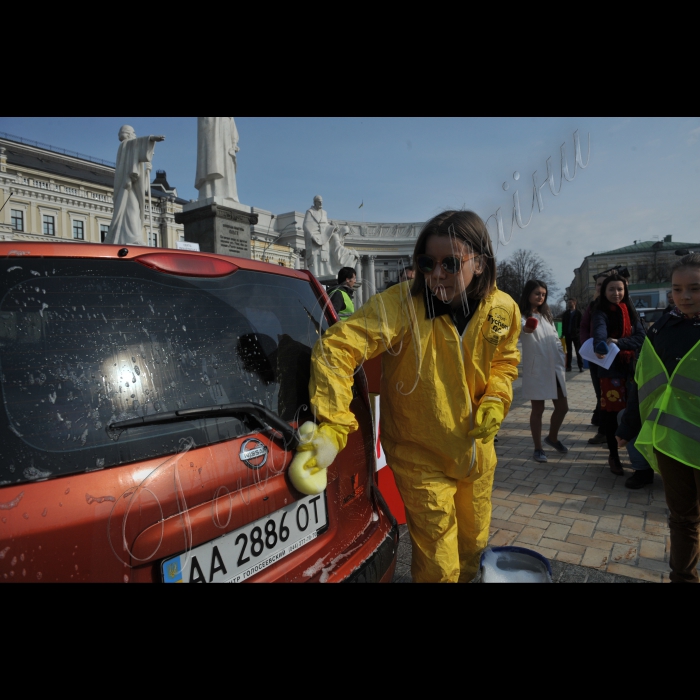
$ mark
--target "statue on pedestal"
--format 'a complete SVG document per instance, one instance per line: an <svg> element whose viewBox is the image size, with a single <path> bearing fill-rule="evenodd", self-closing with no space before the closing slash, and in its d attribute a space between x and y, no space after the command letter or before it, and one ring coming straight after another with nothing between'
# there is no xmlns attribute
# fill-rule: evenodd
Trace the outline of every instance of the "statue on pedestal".
<svg viewBox="0 0 700 700"><path fill-rule="evenodd" d="M343 238L349 231L348 227L341 228L330 223L325 212L322 207L322 197L318 194L314 199L314 206L306 211L303 226L306 249L306 266L315 276L320 278L335 277L341 267L355 267L360 255L355 250L345 247Z"/></svg>
<svg viewBox="0 0 700 700"><path fill-rule="evenodd" d="M123 125L119 132L120 144L117 155L114 188L114 212L109 231L104 242L108 244L127 245L144 245L143 229L145 216L145 202L146 192L149 186L148 174L156 143L165 140L164 136L147 136L137 138L134 130L131 126Z"/></svg>
<svg viewBox="0 0 700 700"><path fill-rule="evenodd" d="M216 203L225 206L227 200L239 203L236 182L237 161L236 154L239 150L238 143L239 137L233 117L198 117L198 132L197 165L195 187L199 192L199 201L214 198Z"/></svg>

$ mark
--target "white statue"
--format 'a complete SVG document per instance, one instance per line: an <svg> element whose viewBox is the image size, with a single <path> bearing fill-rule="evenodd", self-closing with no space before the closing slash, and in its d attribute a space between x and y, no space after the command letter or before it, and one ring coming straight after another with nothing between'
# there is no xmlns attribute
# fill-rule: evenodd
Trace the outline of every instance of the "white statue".
<svg viewBox="0 0 700 700"><path fill-rule="evenodd" d="M198 117L198 132L197 165L195 185L199 192L199 200L215 198L216 203L225 205L227 200L239 202L236 183L237 160L235 155L239 150L238 143L239 137L233 117Z"/></svg>
<svg viewBox="0 0 700 700"><path fill-rule="evenodd" d="M127 245L145 245L143 230L145 216L145 199L149 181L148 174L156 143L165 140L164 136L147 136L137 138L133 128L125 124L119 131L120 144L117 155L114 188L114 212L109 231L104 242L108 244Z"/></svg>
<svg viewBox="0 0 700 700"><path fill-rule="evenodd" d="M344 246L343 236L350 232L348 227L341 228L330 223L322 206L323 202L321 196L314 196L314 206L306 211L303 225L306 249L306 266L318 278L334 277L342 267L355 267L359 257L358 253L354 250Z"/></svg>

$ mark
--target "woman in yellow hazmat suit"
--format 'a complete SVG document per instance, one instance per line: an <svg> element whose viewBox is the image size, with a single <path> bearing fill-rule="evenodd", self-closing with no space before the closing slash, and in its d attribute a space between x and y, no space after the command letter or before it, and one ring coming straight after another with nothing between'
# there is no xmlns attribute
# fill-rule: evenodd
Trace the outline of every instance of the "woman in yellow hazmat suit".
<svg viewBox="0 0 700 700"><path fill-rule="evenodd" d="M516 345L521 326L518 306L510 296L496 289L496 266L488 232L482 220L470 211L446 211L425 224L414 249L415 278L374 296L348 319L331 327L313 349L310 400L321 427L302 425L303 444L295 482L321 477L325 487L325 469L358 426L351 410L353 372L363 361L382 354L381 406L381 431L383 447L405 505L409 532L413 543L412 575L415 582L469 582L477 573L480 553L487 544L491 514L491 494L496 463L493 439L512 401L512 381L516 378L519 355Z"/></svg>

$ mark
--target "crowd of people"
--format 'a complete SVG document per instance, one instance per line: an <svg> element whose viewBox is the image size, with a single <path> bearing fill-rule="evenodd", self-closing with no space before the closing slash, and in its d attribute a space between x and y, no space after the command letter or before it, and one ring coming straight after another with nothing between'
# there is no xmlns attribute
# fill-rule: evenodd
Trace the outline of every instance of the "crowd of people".
<svg viewBox="0 0 700 700"><path fill-rule="evenodd" d="M668 307L648 332L631 301L627 276L614 269L597 276L595 295L583 314L576 309L576 301L571 299L562 318L562 331L566 338L566 353L559 339L547 301L547 284L535 279L526 284L519 304L522 315L523 397L531 401L530 424L534 446L533 460L547 462L541 442L564 454L569 450L556 438L567 410L565 371L572 371L572 349L576 352L579 371L585 371L579 349L590 338L598 361L588 363L597 401L590 421L598 427L598 434L587 442L607 445L609 469L618 477L625 474L618 450L626 447L633 472L624 483L627 488L637 489L653 483L655 470L663 477L671 534L670 577L673 582L699 582L697 567L700 555L700 339L700 254L687 254L671 268L671 290ZM542 417L546 399L554 401L548 436L541 440ZM616 352L611 363L605 362L614 345Z"/></svg>
<svg viewBox="0 0 700 700"><path fill-rule="evenodd" d="M591 444L607 443L609 468L616 476L624 473L618 450L626 447L635 473L624 484L636 489L652 482L655 470L663 477L670 514L672 582L698 582L697 566L700 556L700 370L700 255L686 255L672 269L673 302L648 335L630 298L628 279L616 269L597 277L595 297L582 313L572 298L562 319L567 348L563 349L547 299L547 284L540 280L527 281L519 303L497 289L494 253L485 223L471 211L445 211L426 223L414 247L413 270L354 312L352 301L354 269L343 269L331 298L340 319L322 337L313 350L310 395L317 423L305 426L309 437L299 449L313 452L304 469L327 469L358 425L350 406L353 395L353 373L365 360L382 355L381 430L383 447L404 503L413 550L412 575L416 582L467 582L477 573L480 553L487 544L491 514L491 494L496 462L494 440L513 400L512 382L518 375L518 338L522 339L522 393L531 403L530 425L536 462L547 462L544 445L563 454L569 451L558 436L568 410L566 372L572 371L574 353L580 373L586 370L579 350L590 337L599 362L588 363L597 401L590 421L600 429ZM546 401L554 402L547 435L541 436ZM612 363L605 362L610 352L616 352Z"/></svg>
<svg viewBox="0 0 700 700"><path fill-rule="evenodd" d="M569 299L562 317L562 332L566 345L564 350L547 303L547 284L538 280L529 280L525 286L520 302L523 330L522 342L523 362L523 397L531 401L530 425L534 444L533 460L546 463L547 457L542 445L541 424L546 400L551 399L554 405L550 420L549 434L543 439L545 444L561 453L567 453L569 449L558 440L558 433L568 409L566 397L566 372L571 372L574 351L580 373L584 371L584 363L580 351L581 343L592 338L598 359L604 360L612 344L619 350L608 368L594 362L588 364L596 396L596 404L590 421L599 428L597 435L589 440L589 445L606 443L609 451L608 464L613 475L624 475L616 435L620 415L626 407L627 388L633 377L636 356L645 338L644 327L629 296L627 278L614 270L597 276L595 295L583 314L577 308L577 300ZM628 450L635 473L625 483L628 488L639 488L653 481L653 471L633 445L629 442Z"/></svg>

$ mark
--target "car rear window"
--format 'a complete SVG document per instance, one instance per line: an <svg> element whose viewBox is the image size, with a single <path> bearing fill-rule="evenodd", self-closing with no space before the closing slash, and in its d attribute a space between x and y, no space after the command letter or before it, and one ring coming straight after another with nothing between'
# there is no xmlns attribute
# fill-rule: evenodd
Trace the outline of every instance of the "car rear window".
<svg viewBox="0 0 700 700"><path fill-rule="evenodd" d="M122 431L116 440L106 429L108 423L169 411L247 401L261 404L288 421L307 418L310 353L315 342L327 326L310 283L281 275L240 270L224 278L185 278L157 272L134 261L77 259L23 259L0 261L0 362L3 408L0 412L0 484L47 478L118 465L177 452L183 439L191 438L198 447L252 433L257 424L235 417L204 419L182 423L146 426Z"/></svg>

